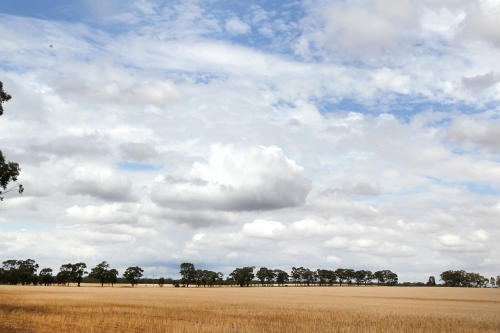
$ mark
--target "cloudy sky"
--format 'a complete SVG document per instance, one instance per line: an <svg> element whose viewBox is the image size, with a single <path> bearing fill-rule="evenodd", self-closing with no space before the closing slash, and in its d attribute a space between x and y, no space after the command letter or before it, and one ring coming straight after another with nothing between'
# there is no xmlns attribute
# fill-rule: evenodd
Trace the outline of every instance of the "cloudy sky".
<svg viewBox="0 0 500 333"><path fill-rule="evenodd" d="M495 0L308 0L296 1L137 0L19 1L3 2L0 11L0 80L13 99L4 105L5 113L0 119L0 147L7 159L21 163L24 195L10 194L0 204L0 260L33 258L43 267L58 269L62 263L83 261L92 266L104 260L121 271L132 264L145 268L147 276L177 276L179 264L187 260L199 267L230 273L236 266L251 265L290 270L293 265L317 268L389 269L399 274L401 281L424 281L449 269L473 270L487 276L500 275L500 105L500 3Z"/></svg>

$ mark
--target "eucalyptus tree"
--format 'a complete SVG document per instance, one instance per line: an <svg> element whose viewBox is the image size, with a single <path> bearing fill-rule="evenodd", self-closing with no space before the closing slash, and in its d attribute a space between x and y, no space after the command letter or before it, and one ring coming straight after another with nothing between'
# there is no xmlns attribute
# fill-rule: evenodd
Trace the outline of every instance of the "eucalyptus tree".
<svg viewBox="0 0 500 333"><path fill-rule="evenodd" d="M342 286L343 281L346 281L347 279L346 269L338 268L335 272L336 275L339 281L340 286Z"/></svg>
<svg viewBox="0 0 500 333"><path fill-rule="evenodd" d="M307 268L303 268L301 271L301 278L304 283L308 285L306 286L310 286L310 284L314 284L315 283L317 278L315 272Z"/></svg>
<svg viewBox="0 0 500 333"><path fill-rule="evenodd" d="M108 263L105 261L102 262L91 269L89 276L90 277L100 281L101 282L101 286L103 286L105 281L106 281L106 273L109 267L110 267Z"/></svg>
<svg viewBox="0 0 500 333"><path fill-rule="evenodd" d="M434 286L436 285L435 278L434 276L430 276L427 283L428 286Z"/></svg>
<svg viewBox="0 0 500 333"><path fill-rule="evenodd" d="M347 280L347 284L350 286L352 285L352 281L355 279L356 275L354 270L352 269L345 269L345 272L344 272L346 280Z"/></svg>
<svg viewBox="0 0 500 333"><path fill-rule="evenodd" d="M182 263L180 266L180 270L179 274L180 274L182 278L181 279L182 283L188 287L191 282L195 281L197 272L193 264L191 263Z"/></svg>
<svg viewBox="0 0 500 333"><path fill-rule="evenodd" d="M356 283L359 287L361 283L363 283L366 277L367 273L367 271L363 270L357 270L354 275L356 282Z"/></svg>
<svg viewBox="0 0 500 333"><path fill-rule="evenodd" d="M88 272L84 270L87 268L87 267L85 263L81 262L77 263L72 265L72 276L75 282L77 282L77 286L79 287L84 275L88 274Z"/></svg>
<svg viewBox="0 0 500 333"><path fill-rule="evenodd" d="M300 268L292 267L291 273L290 275L293 281L296 286L298 281L301 285L301 275Z"/></svg>
<svg viewBox="0 0 500 333"><path fill-rule="evenodd" d="M5 283L15 285L19 283L23 285L31 283L33 281L33 277L37 271L39 266L33 259L19 260L12 259L1 262L3 263L2 272L2 283Z"/></svg>
<svg viewBox="0 0 500 333"><path fill-rule="evenodd" d="M21 170L18 163L7 161L6 160L1 150L0 151L0 201L4 200L3 194L16 190L17 190L19 194L22 194L24 190L23 186L17 182ZM7 102L13 97L4 91L3 84L0 80L0 116L4 115L3 114L3 103ZM8 187L11 182L15 182L17 184L15 186L8 188Z"/></svg>
<svg viewBox="0 0 500 333"><path fill-rule="evenodd" d="M374 276L377 280L377 285L384 284L389 285L387 286L392 286L398 283L398 275L389 270L382 270L374 273Z"/></svg>
<svg viewBox="0 0 500 333"><path fill-rule="evenodd" d="M271 270L265 267L261 267L255 274L258 280L259 279L261 281L261 285L264 286L265 283L267 278L268 278L268 275Z"/></svg>
<svg viewBox="0 0 500 333"><path fill-rule="evenodd" d="M255 268L255 266L249 266L241 268L236 268L230 275L234 280L240 287L249 286L251 281L256 276L253 272Z"/></svg>
<svg viewBox="0 0 500 333"><path fill-rule="evenodd" d="M44 268L40 271L39 276L39 282L40 284L44 284L45 286L52 285L54 282L54 278L52 275L53 270L50 268Z"/></svg>
<svg viewBox="0 0 500 333"><path fill-rule="evenodd" d="M450 270L446 271L445 271L440 274L440 280L443 281L444 285L449 286L455 287L456 286L465 286L467 283L467 278L466 274L468 274L463 270L458 270L456 271Z"/></svg>
<svg viewBox="0 0 500 333"><path fill-rule="evenodd" d="M141 268L137 266L132 266L134 267L128 267L125 271L123 275L124 278L132 284L132 286L137 285L139 281L139 280L143 275L144 270Z"/></svg>
<svg viewBox="0 0 500 333"><path fill-rule="evenodd" d="M73 265L70 263L66 264L61 265L60 269L56 277L58 284L67 284L69 287L70 282L73 280L74 274Z"/></svg>
<svg viewBox="0 0 500 333"><path fill-rule="evenodd" d="M278 269L277 268L274 272L276 277L276 281L278 284L278 286L283 285L290 280L288 279L290 278L288 273L282 270Z"/></svg>
<svg viewBox="0 0 500 333"><path fill-rule="evenodd" d="M117 281L119 273L115 268L107 270L104 273L104 281L105 281L111 284L112 288L116 282L117 284Z"/></svg>
<svg viewBox="0 0 500 333"><path fill-rule="evenodd" d="M372 282L375 278L373 273L371 272L372 271L366 270L366 274L365 278L363 282L364 282L365 286L367 286L367 284Z"/></svg>
<svg viewBox="0 0 500 333"><path fill-rule="evenodd" d="M224 281L224 274L221 272L217 272L217 280L219 287L221 287Z"/></svg>
<svg viewBox="0 0 500 333"><path fill-rule="evenodd" d="M318 282L320 286L324 286L328 284L329 270L323 269L317 269L316 274L318 278Z"/></svg>

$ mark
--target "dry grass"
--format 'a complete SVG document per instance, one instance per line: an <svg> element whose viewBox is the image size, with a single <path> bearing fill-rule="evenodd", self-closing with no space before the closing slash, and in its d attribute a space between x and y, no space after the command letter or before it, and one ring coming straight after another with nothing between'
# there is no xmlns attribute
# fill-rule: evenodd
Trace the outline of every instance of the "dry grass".
<svg viewBox="0 0 500 333"><path fill-rule="evenodd" d="M436 332L500 332L500 289L424 288L352 287L300 287L204 288L138 287L134 288L106 287L44 287L0 286L0 333L13 332L225 332L422 332L430 333Z"/></svg>

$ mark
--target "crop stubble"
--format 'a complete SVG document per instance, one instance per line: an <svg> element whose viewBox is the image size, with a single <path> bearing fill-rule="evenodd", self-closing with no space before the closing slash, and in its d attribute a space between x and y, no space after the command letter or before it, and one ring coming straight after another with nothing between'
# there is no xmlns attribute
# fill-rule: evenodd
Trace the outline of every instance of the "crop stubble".
<svg viewBox="0 0 500 333"><path fill-rule="evenodd" d="M66 287L0 286L0 333L13 332L219 332L346 332L430 332L500 332L500 289L372 287L254 287L248 288L228 287L198 288L146 287L126 288L122 286L108 287Z"/></svg>

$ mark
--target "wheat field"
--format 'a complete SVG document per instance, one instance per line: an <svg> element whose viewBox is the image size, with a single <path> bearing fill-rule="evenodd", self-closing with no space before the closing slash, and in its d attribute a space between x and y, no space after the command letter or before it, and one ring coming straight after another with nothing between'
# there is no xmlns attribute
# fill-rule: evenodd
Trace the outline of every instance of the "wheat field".
<svg viewBox="0 0 500 333"><path fill-rule="evenodd" d="M0 286L0 333L13 332L222 332L346 332L440 332L500 332L500 289L373 287L253 287L249 288L229 287L199 288L145 287L141 286L133 288L123 286L107 287L84 286L80 287Z"/></svg>

